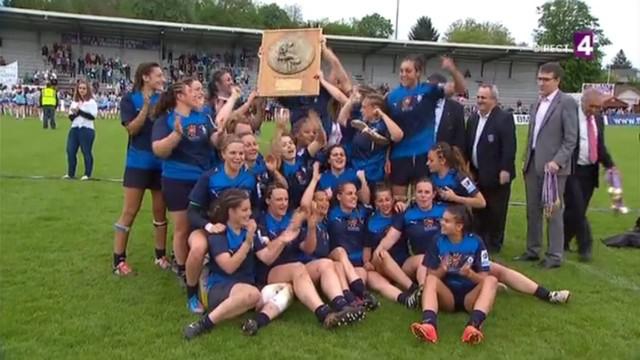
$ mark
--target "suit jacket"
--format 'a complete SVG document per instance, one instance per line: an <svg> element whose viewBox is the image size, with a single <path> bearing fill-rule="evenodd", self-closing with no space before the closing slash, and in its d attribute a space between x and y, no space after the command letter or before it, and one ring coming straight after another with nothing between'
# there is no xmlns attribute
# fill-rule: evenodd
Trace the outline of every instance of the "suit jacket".
<svg viewBox="0 0 640 360"><path fill-rule="evenodd" d="M532 151L532 145L537 112L540 104L540 99L536 102L531 113L529 125L527 147L524 152L524 163L523 172L534 170L537 175L543 176L546 163L554 160L560 168L558 174L567 176L571 173L574 153L577 144L578 126L578 106L576 101L570 96L558 90L542 120L542 125L538 133L535 151Z"/></svg>
<svg viewBox="0 0 640 360"><path fill-rule="evenodd" d="M611 157L605 144L605 140L604 129L605 131L604 119L601 114L595 117L597 130L597 142L598 162L595 167L586 171L590 171L589 176L593 176L597 188L599 184L599 165L601 164L604 168L609 169L615 165ZM580 129L578 126L578 137L577 144L573 156L573 161L576 166L579 157L580 147L579 143L580 135L579 133ZM577 168L574 165L574 171L575 173ZM581 168L576 171L583 171Z"/></svg>
<svg viewBox="0 0 640 360"><path fill-rule="evenodd" d="M445 101L442 116L437 130L437 134L436 138L437 142L445 142L452 146L457 146L460 150L464 152L465 146L465 131L464 108L461 104L454 100L447 98Z"/></svg>
<svg viewBox="0 0 640 360"><path fill-rule="evenodd" d="M467 123L466 136L466 141L467 147L465 153L470 162L471 169L474 173L481 188L499 187L499 173L503 170L509 172L511 181L515 178L516 134L514 118L512 114L503 110L496 106L491 112L484 127L477 144L477 155L478 167L476 168L472 160L473 148L479 121L479 117L478 113L472 114Z"/></svg>

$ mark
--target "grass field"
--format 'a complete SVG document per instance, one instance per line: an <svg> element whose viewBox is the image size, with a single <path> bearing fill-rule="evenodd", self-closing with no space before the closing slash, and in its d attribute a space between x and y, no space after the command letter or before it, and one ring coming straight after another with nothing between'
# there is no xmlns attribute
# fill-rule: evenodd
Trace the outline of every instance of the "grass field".
<svg viewBox="0 0 640 360"><path fill-rule="evenodd" d="M419 358L528 359L640 359L640 251L608 249L597 240L630 228L640 208L640 151L637 128L607 127L607 144L625 178L626 201L633 211L623 218L597 209L589 213L595 237L593 264L578 263L576 254L569 254L566 264L561 269L544 271L527 264L505 262L551 288L567 288L573 291L573 299L565 306L548 305L532 297L509 292L500 294L494 309L485 324L485 342L476 348L463 345L459 339L467 318L465 314L441 315L439 324L440 342L434 346L417 342L408 330L409 324L421 318L419 310L411 311L386 301L361 324L333 332L322 330L313 315L297 303L255 338L244 337L239 330L240 318L221 325L209 335L188 343L182 339L182 327L194 319L186 310L184 293L172 273L161 272L153 266L152 230L148 198L132 232L128 251L130 263L140 273L135 278L121 279L111 275L113 224L122 208L122 192L117 182L10 179L6 175L44 175L60 178L66 171L65 143L69 122L60 118L58 131L43 131L38 120L17 121L6 117L0 119L0 175L0 222L0 359L157 359L184 358L247 359L276 357L286 359L415 359ZM122 174L126 135L116 120L97 121L94 176L98 178L120 178ZM509 214L506 245L501 260L510 259L524 249L526 220L523 206L511 206ZM608 208L608 197L602 188L591 201L594 208ZM524 201L522 178L517 178L514 184L512 201ZM525 137L524 128L518 128L519 154Z"/></svg>

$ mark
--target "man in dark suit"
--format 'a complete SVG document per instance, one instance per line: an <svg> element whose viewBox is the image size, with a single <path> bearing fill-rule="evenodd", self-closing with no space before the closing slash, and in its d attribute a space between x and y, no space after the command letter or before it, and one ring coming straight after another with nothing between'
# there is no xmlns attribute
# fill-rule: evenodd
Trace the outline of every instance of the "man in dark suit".
<svg viewBox="0 0 640 360"><path fill-rule="evenodd" d="M538 264L545 269L560 267L564 259L564 233L563 216L564 208L563 199L566 181L572 170L572 158L577 143L578 129L578 105L572 97L558 90L563 71L559 63L547 63L540 66L537 77L540 98L533 107L529 125L527 146L524 152L525 158L523 170L525 181L527 212L527 238L526 251L515 260L538 261L543 245L543 207L542 197L545 171L557 176L557 192L561 203L547 219L548 248L544 259Z"/></svg>
<svg viewBox="0 0 640 360"><path fill-rule="evenodd" d="M600 113L604 99L603 95L595 89L591 88L584 91L581 100L581 110L579 114L579 128L578 145L574 154L574 158L576 165L572 174L568 177L564 197L565 202L564 227L565 250L568 250L571 239L576 235L578 246L579 260L585 262L591 261L592 255L592 244L593 240L590 225L586 216L587 209L595 188L599 186L599 163L609 170L615 166L605 144L604 129L604 121Z"/></svg>
<svg viewBox="0 0 640 360"><path fill-rule="evenodd" d="M504 111L497 106L498 96L497 86L482 84L477 91L477 100L478 112L471 115L467 123L465 153L470 162L470 167L477 181L479 189L486 201L486 208L474 210L474 228L476 232L484 241L490 252L499 253L503 244L505 226L512 181L515 177L515 168L516 142L515 123L512 114Z"/></svg>
<svg viewBox="0 0 640 360"><path fill-rule="evenodd" d="M458 102L450 98L452 94L452 89L445 89L447 97L439 100L435 111L435 131L434 129L435 142L445 142L452 146L457 146L463 152L465 148L465 130L464 107ZM427 80L433 84L446 84L447 80L444 76L438 73L434 73Z"/></svg>

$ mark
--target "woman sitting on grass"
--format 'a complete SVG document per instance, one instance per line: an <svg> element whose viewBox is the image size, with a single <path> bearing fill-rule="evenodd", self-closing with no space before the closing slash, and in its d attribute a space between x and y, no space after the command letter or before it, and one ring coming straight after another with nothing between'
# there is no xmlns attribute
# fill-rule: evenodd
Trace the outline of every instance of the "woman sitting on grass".
<svg viewBox="0 0 640 360"><path fill-rule="evenodd" d="M425 255L424 265L429 269L422 298L423 318L422 323L415 323L411 325L411 331L418 338L426 342L436 343L438 339L437 330L437 313L439 308L449 312L465 310L471 313L470 318L463 332L462 341L471 344L477 344L483 340L481 329L482 325L494 302L498 284L498 280L493 276L489 275L490 262L488 253L481 239L476 235L470 232L472 216L468 208L458 205L453 205L448 207L443 216L441 223L441 234L432 244Z"/></svg>

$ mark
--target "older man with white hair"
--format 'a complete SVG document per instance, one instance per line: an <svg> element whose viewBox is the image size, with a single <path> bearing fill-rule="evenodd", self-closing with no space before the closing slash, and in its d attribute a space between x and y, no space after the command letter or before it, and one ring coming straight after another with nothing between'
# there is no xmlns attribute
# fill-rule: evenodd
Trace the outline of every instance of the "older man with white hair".
<svg viewBox="0 0 640 360"><path fill-rule="evenodd" d="M466 155L471 163L470 167L476 178L480 191L486 200L486 208L475 210L474 230L480 235L491 253L499 253L503 244L506 219L511 189L511 183L515 176L516 135L513 114L503 111L498 105L498 89L495 85L481 84L477 92L477 100L478 112L471 115L467 123L466 140Z"/></svg>
<svg viewBox="0 0 640 360"><path fill-rule="evenodd" d="M564 198L565 202L564 223L564 233L565 249L569 250L569 244L572 238L576 237L578 245L579 260L585 262L592 261L592 244L593 240L590 225L586 216L586 212L591 198L595 189L599 184L599 164L603 164L604 168L609 169L615 166L605 144L604 121L601 112L606 97L596 89L590 88L583 92L580 102L578 138L578 145L574 153L574 161L576 165L574 170L567 180Z"/></svg>

